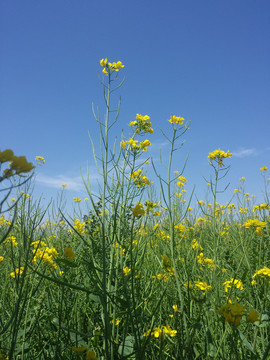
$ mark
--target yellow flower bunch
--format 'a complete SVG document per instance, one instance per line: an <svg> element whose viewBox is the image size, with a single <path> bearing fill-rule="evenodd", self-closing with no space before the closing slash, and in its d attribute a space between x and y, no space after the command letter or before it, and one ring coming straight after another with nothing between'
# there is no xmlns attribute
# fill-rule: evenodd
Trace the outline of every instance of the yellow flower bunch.
<svg viewBox="0 0 270 360"><path fill-rule="evenodd" d="M134 216L138 218L146 214L145 210L144 209L142 204L138 202L134 204L136 205L132 208L132 212Z"/></svg>
<svg viewBox="0 0 270 360"><path fill-rule="evenodd" d="M153 130L151 126L151 122L149 121L150 117L147 115L142 116L144 115L137 114L136 117L136 121L132 121L129 125L132 127L136 127L135 133L138 134L142 131L145 133L147 133L147 132L151 134L153 133Z"/></svg>
<svg viewBox="0 0 270 360"><path fill-rule="evenodd" d="M163 338L165 333L171 337L175 337L177 333L177 330L175 330L171 329L170 325L166 326L163 326L154 328L152 332L151 333L151 329L150 329L142 335L145 337L151 336L155 338Z"/></svg>
<svg viewBox="0 0 270 360"><path fill-rule="evenodd" d="M34 249L32 251L34 255L32 262L34 262L34 263L39 259L50 266L51 268L58 269L58 266L54 263L54 259L58 256L58 253L55 248L49 248L44 241L39 242L37 241L31 244L32 245L34 246Z"/></svg>
<svg viewBox="0 0 270 360"><path fill-rule="evenodd" d="M148 200L145 200L144 204L145 206L145 210L148 215L150 211L153 215L154 213L154 208L158 207L158 205L157 204L152 202Z"/></svg>
<svg viewBox="0 0 270 360"><path fill-rule="evenodd" d="M184 118L175 116L176 115L172 115L170 119L168 121L172 124L176 124L183 125Z"/></svg>
<svg viewBox="0 0 270 360"><path fill-rule="evenodd" d="M177 186L182 187L184 187L187 181L187 180L184 176L180 176L176 179L178 180L177 182Z"/></svg>
<svg viewBox="0 0 270 360"><path fill-rule="evenodd" d="M225 292L228 292L228 289L231 288L232 285L234 285L237 289L242 290L243 290L243 285L242 281L237 279L231 278L231 279L223 283L223 284L225 288Z"/></svg>
<svg viewBox="0 0 270 360"><path fill-rule="evenodd" d="M195 286L199 288L201 290L205 292L207 290L213 289L212 288L212 286L207 284L206 282L196 281L194 281Z"/></svg>
<svg viewBox="0 0 270 360"><path fill-rule="evenodd" d="M266 171L269 169L265 166L264 166L261 168L260 169L261 172Z"/></svg>
<svg viewBox="0 0 270 360"><path fill-rule="evenodd" d="M82 222L81 224L80 220L75 218L73 227L74 227L75 230L80 234L84 234L86 233L85 226L86 225L85 222Z"/></svg>
<svg viewBox="0 0 270 360"><path fill-rule="evenodd" d="M143 152L147 150L147 147L151 146L151 142L149 140L145 140L142 142L140 142L140 148L141 148Z"/></svg>
<svg viewBox="0 0 270 360"><path fill-rule="evenodd" d="M131 179L133 180L135 184L138 188L143 187L145 187L145 185L149 185L151 183L147 177L148 176L143 175L141 169L137 170L139 171L135 171L130 174Z"/></svg>
<svg viewBox="0 0 270 360"><path fill-rule="evenodd" d="M262 210L266 210L270 211L270 205L265 203L261 203L260 205L257 205L253 207L253 212L255 212L257 210L261 211Z"/></svg>
<svg viewBox="0 0 270 360"><path fill-rule="evenodd" d="M152 143L148 140L144 140L144 141L139 143L139 146L138 144L138 140L135 140L131 138L129 140L125 141L121 141L121 143L120 144L123 149L126 149L128 144L129 147L128 148L133 151L136 152L137 152L140 150L144 151L143 152L147 150L147 146L148 148L151 144Z"/></svg>
<svg viewBox="0 0 270 360"><path fill-rule="evenodd" d="M266 279L270 280L270 269L268 267L264 266L265 267L261 269L256 271L253 276L254 279L256 276L264 278L268 278Z"/></svg>
<svg viewBox="0 0 270 360"><path fill-rule="evenodd" d="M212 160L216 160L221 161L225 158L229 158L233 155L227 151L225 154L225 152L219 149L218 150L214 150L214 151L209 153L208 158L210 158Z"/></svg>
<svg viewBox="0 0 270 360"><path fill-rule="evenodd" d="M23 272L24 271L24 267L20 267L20 268L15 269L15 272L11 272L10 275L12 278L16 278L16 276L20 276Z"/></svg>
<svg viewBox="0 0 270 360"><path fill-rule="evenodd" d="M120 69L124 67L124 66L121 61L114 62L112 63L108 62L107 58L100 60L100 64L103 68L103 74L108 75L108 74L107 70L111 71L115 71L118 72L119 70Z"/></svg>
<svg viewBox="0 0 270 360"><path fill-rule="evenodd" d="M41 156L36 156L35 159L38 163L39 165L40 163L40 165L45 163L45 159Z"/></svg>

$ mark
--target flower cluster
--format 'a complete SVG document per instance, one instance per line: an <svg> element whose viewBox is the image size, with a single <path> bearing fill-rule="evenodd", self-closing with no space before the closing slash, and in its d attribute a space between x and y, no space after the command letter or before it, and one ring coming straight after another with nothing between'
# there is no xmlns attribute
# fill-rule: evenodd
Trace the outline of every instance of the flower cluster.
<svg viewBox="0 0 270 360"><path fill-rule="evenodd" d="M130 174L131 179L133 180L135 184L138 188L145 187L145 185L149 185L151 183L147 177L148 176L143 175L141 169L137 170L139 171L135 171Z"/></svg>
<svg viewBox="0 0 270 360"><path fill-rule="evenodd" d="M252 211L255 212L257 210L261 211L266 210L270 211L270 205L265 203L261 203L261 204L254 206Z"/></svg>
<svg viewBox="0 0 270 360"><path fill-rule="evenodd" d="M85 222L80 222L80 220L75 218L74 222L74 226L73 226L76 231L80 234L82 234L86 233L85 224L86 226Z"/></svg>
<svg viewBox="0 0 270 360"><path fill-rule="evenodd" d="M205 291L208 290L212 289L212 286L207 284L206 282L198 281L194 281L195 286L201 290L204 291L204 295L205 293Z"/></svg>
<svg viewBox="0 0 270 360"><path fill-rule="evenodd" d="M170 119L168 121L172 124L176 124L183 125L184 119L185 118L174 116L176 115L172 115Z"/></svg>
<svg viewBox="0 0 270 360"><path fill-rule="evenodd" d="M217 162L219 166L224 166L223 161L224 158L230 158L232 155L233 154L228 152L230 151L225 152L219 149L218 150L214 150L214 151L209 153L208 158L210 158L210 160L214 160ZM210 161L210 165L212 165L212 162Z"/></svg>
<svg viewBox="0 0 270 360"><path fill-rule="evenodd" d="M259 221L258 219L249 219L241 226L244 227L247 229L251 228L255 229L253 228L257 229L255 230L258 235L261 236L263 235L262 230L262 229L266 227L266 222Z"/></svg>
<svg viewBox="0 0 270 360"><path fill-rule="evenodd" d="M153 130L151 126L151 122L149 121L150 117L147 115L142 116L144 115L137 114L136 117L136 121L132 121L129 125L136 128L135 131L136 134L139 134L142 130L144 133L148 133L152 134L153 132Z"/></svg>
<svg viewBox="0 0 270 360"><path fill-rule="evenodd" d="M138 145L138 140L135 140L131 138L129 140L125 141L121 141L121 144L120 144L123 149L126 149L128 144L128 149L129 149L134 152L139 152L141 149L143 152L147 150L147 146L148 148L151 144L152 143L148 140L147 139L142 142L141 141Z"/></svg>
<svg viewBox="0 0 270 360"><path fill-rule="evenodd" d="M36 241L31 243L31 244L34 248L32 251L34 255L32 262L36 263L38 259L39 259L50 266L51 268L58 269L58 266L55 264L54 260L58 255L58 253L55 248L49 248L45 242L43 241Z"/></svg>
<svg viewBox="0 0 270 360"><path fill-rule="evenodd" d="M214 151L209 153L208 158L210 158L212 160L216 160L221 161L225 158L229 158L233 155L227 151L225 154L225 152L219 149L218 150L214 150Z"/></svg>
<svg viewBox="0 0 270 360"><path fill-rule="evenodd" d="M256 276L264 278L268 278L266 279L270 280L270 269L268 267L264 266L265 267L261 269L256 271L253 276L254 279Z"/></svg>
<svg viewBox="0 0 270 360"><path fill-rule="evenodd" d="M12 278L15 278L19 276L23 273L24 269L24 267L20 267L20 268L15 269L15 272L11 272L10 275Z"/></svg>
<svg viewBox="0 0 270 360"><path fill-rule="evenodd" d="M35 159L38 163L40 165L45 164L45 161L44 157L40 156L36 156Z"/></svg>
<svg viewBox="0 0 270 360"><path fill-rule="evenodd" d="M100 60L100 64L103 68L103 71L102 71L104 75L108 75L108 71L111 72L115 71L118 72L119 70L120 69L124 67L124 66L121 61L114 62L112 63L108 62L107 58Z"/></svg>
<svg viewBox="0 0 270 360"><path fill-rule="evenodd" d="M231 288L232 285L234 285L237 289L242 290L243 290L243 285L242 281L234 278L233 278L229 280L223 283L223 284L225 288L225 292L228 292L228 289Z"/></svg>
<svg viewBox="0 0 270 360"><path fill-rule="evenodd" d="M175 337L177 333L177 330L173 330L169 325L167 326L163 326L154 328L153 330L150 329L142 335L145 337L147 337L151 335L152 337L157 338L163 338L165 333L171 337Z"/></svg>
<svg viewBox="0 0 270 360"><path fill-rule="evenodd" d="M132 208L132 212L135 217L139 218L144 215L146 214L146 213L144 209L143 204L139 202L136 202L134 207Z"/></svg>

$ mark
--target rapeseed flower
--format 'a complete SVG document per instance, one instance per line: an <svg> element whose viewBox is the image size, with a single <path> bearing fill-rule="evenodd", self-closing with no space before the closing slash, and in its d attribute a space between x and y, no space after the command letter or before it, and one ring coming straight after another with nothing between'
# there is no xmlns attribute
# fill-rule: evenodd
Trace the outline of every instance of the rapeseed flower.
<svg viewBox="0 0 270 360"><path fill-rule="evenodd" d="M20 268L15 269L15 272L11 272L10 275L12 278L16 278L14 277L19 276L23 273L24 269L24 267L20 267Z"/></svg>
<svg viewBox="0 0 270 360"><path fill-rule="evenodd" d="M205 292L207 290L213 289L212 288L212 286L207 284L206 282L196 281L194 281L195 286L199 288L201 290Z"/></svg>
<svg viewBox="0 0 270 360"><path fill-rule="evenodd" d="M136 203L134 208L132 208L132 212L134 216L138 218L146 214L145 210L144 209L142 204L140 203Z"/></svg>
<svg viewBox="0 0 270 360"><path fill-rule="evenodd" d="M225 158L229 158L233 155L227 151L225 154L225 152L219 149L218 150L214 150L214 151L209 153L208 158L210 158L212 160L216 160L221 161Z"/></svg>
<svg viewBox="0 0 270 360"><path fill-rule="evenodd" d="M228 292L228 289L231 288L232 285L234 285L237 289L242 290L243 290L243 285L242 281L234 278L231 278L231 279L223 283L223 284L225 288L225 292Z"/></svg>
<svg viewBox="0 0 270 360"><path fill-rule="evenodd" d="M147 133L147 132L151 134L153 133L153 130L151 126L150 117L147 115L136 114L136 121L131 121L129 125L132 127L135 127L135 133L138 134L142 131L142 132Z"/></svg>
<svg viewBox="0 0 270 360"><path fill-rule="evenodd" d="M123 272L126 277L130 272L131 270L127 265L124 269L123 267Z"/></svg>
<svg viewBox="0 0 270 360"><path fill-rule="evenodd" d="M261 167L263 168L260 168L261 173L263 171L267 171L269 169L265 166Z"/></svg>
<svg viewBox="0 0 270 360"><path fill-rule="evenodd" d="M176 115L172 115L170 119L168 121L172 124L176 124L183 125L184 119L185 118L174 116Z"/></svg>
<svg viewBox="0 0 270 360"><path fill-rule="evenodd" d="M256 276L268 279L269 281L270 279L270 269L268 267L264 266L264 267L258 270L254 273L253 278L257 277Z"/></svg>

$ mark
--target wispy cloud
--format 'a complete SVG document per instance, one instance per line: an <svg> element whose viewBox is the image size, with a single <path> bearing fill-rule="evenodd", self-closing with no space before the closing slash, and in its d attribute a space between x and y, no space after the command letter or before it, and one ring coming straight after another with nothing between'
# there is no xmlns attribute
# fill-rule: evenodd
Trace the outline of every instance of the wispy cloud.
<svg viewBox="0 0 270 360"><path fill-rule="evenodd" d="M50 176L42 174L38 174L36 178L36 181L40 184L53 188L59 189L62 188L62 184L67 184L66 190L79 191L81 191L85 189L85 187L81 176L76 176L74 177L61 174L53 176ZM89 176L89 181L92 182L96 183L99 177L98 174L93 174ZM84 178L87 182L87 177L88 176L84 175Z"/></svg>
<svg viewBox="0 0 270 360"><path fill-rule="evenodd" d="M252 156L257 154L257 150L256 150L252 148L248 149L242 149L238 151L232 152L232 154L234 157L238 157L240 158Z"/></svg>

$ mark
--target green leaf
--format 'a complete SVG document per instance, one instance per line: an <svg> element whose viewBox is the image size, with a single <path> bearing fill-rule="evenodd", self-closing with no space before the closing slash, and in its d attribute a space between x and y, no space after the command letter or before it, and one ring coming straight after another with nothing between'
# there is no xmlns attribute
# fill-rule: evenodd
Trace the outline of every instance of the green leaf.
<svg viewBox="0 0 270 360"><path fill-rule="evenodd" d="M124 356L130 356L134 351L134 337L132 336L127 336L124 340L120 345L118 351L119 355ZM134 357L133 356L129 358L131 358L135 358L135 354L134 353Z"/></svg>
<svg viewBox="0 0 270 360"><path fill-rule="evenodd" d="M253 349L251 345L247 339L244 335L240 330L238 330L240 337L244 346L254 354L256 354Z"/></svg>

